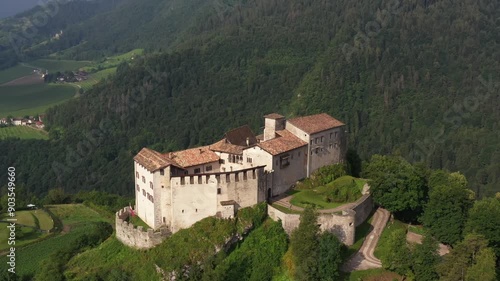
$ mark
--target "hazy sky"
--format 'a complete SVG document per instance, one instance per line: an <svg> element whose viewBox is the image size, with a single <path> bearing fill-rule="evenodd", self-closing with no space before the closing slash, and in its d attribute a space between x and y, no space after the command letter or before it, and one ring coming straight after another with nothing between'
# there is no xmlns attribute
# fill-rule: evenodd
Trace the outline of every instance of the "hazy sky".
<svg viewBox="0 0 500 281"><path fill-rule="evenodd" d="M0 18L4 18L10 16L12 16L18 13L29 9L35 6L39 3L45 3L39 0L0 0Z"/></svg>

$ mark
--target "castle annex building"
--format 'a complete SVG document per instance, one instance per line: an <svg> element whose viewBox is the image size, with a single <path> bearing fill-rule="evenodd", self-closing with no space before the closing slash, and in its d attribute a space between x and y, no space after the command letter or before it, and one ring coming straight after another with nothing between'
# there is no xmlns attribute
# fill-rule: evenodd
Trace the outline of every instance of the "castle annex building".
<svg viewBox="0 0 500 281"><path fill-rule="evenodd" d="M265 126L263 134L256 136L248 126L243 126L227 132L220 141L210 145L175 152L161 153L144 147L134 158L136 206L134 212L153 229L167 228L172 232L189 227L196 222L208 216L217 216L227 218L233 218L237 209L251 206L283 193L299 180L305 178L320 167L345 161L346 143L345 124L324 113L285 120L284 116L275 113L264 116Z"/></svg>

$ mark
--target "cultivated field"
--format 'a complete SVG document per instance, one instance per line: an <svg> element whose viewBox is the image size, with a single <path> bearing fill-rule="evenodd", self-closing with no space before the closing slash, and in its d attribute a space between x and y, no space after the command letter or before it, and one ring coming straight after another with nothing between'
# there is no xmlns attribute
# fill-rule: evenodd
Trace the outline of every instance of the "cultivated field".
<svg viewBox="0 0 500 281"><path fill-rule="evenodd" d="M47 258L51 254L66 247L70 244L75 243L79 237L88 232L89 227L92 227L92 222L101 221L107 221L107 219L100 216L100 214L89 208L80 204L70 204L68 205L54 205L46 206L46 208L62 221L64 228L63 232L43 240L39 242L16 249L16 271L19 275L30 274L34 274L39 267L40 262ZM7 260L5 255L0 258L0 270L6 270ZM16 246L18 246L20 241L16 239Z"/></svg>
<svg viewBox="0 0 500 281"><path fill-rule="evenodd" d="M47 231L53 228L54 224L51 217L43 210L26 210L22 211L17 211L15 219L17 219L18 224L22 225L21 230L16 236L16 246L20 246L28 244L35 241L48 235L48 233L42 231ZM7 223L2 222L0 225L0 252L10 247L8 244L9 231L7 228ZM5 213L0 218L0 220L5 220L9 218Z"/></svg>
<svg viewBox="0 0 500 281"><path fill-rule="evenodd" d="M46 132L27 126L12 126L10 127L6 127L0 128L0 140L3 139L10 138L31 139L48 139L48 136Z"/></svg>
<svg viewBox="0 0 500 281"><path fill-rule="evenodd" d="M19 64L19 65L0 71L0 85L22 77L32 75L33 73L33 68L29 67Z"/></svg>
<svg viewBox="0 0 500 281"><path fill-rule="evenodd" d="M74 86L66 85L55 85L42 84L38 85L3 86L0 86L0 117L12 116L17 117L29 115L34 115L43 113L48 108L71 98L75 95L76 90Z"/></svg>
<svg viewBox="0 0 500 281"><path fill-rule="evenodd" d="M51 74L58 71L62 72L67 71L75 71L86 66L90 65L92 63L89 61L82 61L66 60L44 59L39 59L28 63L28 65L43 69L44 70L48 70Z"/></svg>
<svg viewBox="0 0 500 281"><path fill-rule="evenodd" d="M111 75L116 73L116 66L112 68L106 69L90 74L88 80L80 82L74 83L77 85L81 86L83 90L87 90L91 88L91 87L99 82L103 79L110 76Z"/></svg>

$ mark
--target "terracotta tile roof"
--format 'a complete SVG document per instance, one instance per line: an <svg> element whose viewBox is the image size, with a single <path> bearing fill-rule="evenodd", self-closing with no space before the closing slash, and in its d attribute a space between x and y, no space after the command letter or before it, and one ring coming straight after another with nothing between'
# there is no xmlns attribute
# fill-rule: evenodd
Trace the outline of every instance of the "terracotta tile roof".
<svg viewBox="0 0 500 281"><path fill-rule="evenodd" d="M156 151L147 148L143 148L134 158L134 160L146 168L148 171L153 172L166 167L170 165L177 165L176 163L165 157L160 153Z"/></svg>
<svg viewBox="0 0 500 281"><path fill-rule="evenodd" d="M216 153L215 153L209 149L209 146L200 147L164 154L165 157L173 161L179 165L184 168L214 162L219 161L219 158Z"/></svg>
<svg viewBox="0 0 500 281"><path fill-rule="evenodd" d="M258 146L273 155L277 155L297 148L307 145L307 143L286 130L281 130L276 132L277 137L270 140L264 141L259 143Z"/></svg>
<svg viewBox="0 0 500 281"><path fill-rule="evenodd" d="M281 115L276 113L270 113L272 114L265 115L264 118L273 119L280 119L285 117Z"/></svg>
<svg viewBox="0 0 500 281"><path fill-rule="evenodd" d="M246 125L239 127L229 131L224 136L228 143L235 145L243 146L247 146L247 137L251 146L257 142L254 134L250 128Z"/></svg>
<svg viewBox="0 0 500 281"><path fill-rule="evenodd" d="M209 146L209 148L213 151L223 152L231 154L236 154L240 155L243 153L243 149L247 148L247 146L240 146L231 144L226 142L226 138L221 140Z"/></svg>
<svg viewBox="0 0 500 281"><path fill-rule="evenodd" d="M345 125L345 124L338 120L325 113L313 115L307 116L294 118L287 121L298 128L309 134L313 134L316 133L333 128L338 127Z"/></svg>

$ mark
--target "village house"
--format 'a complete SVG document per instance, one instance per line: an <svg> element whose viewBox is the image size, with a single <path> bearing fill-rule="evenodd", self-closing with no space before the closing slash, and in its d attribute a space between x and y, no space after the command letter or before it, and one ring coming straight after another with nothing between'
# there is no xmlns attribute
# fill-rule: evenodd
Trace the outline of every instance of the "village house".
<svg viewBox="0 0 500 281"><path fill-rule="evenodd" d="M189 227L196 222L208 216L231 218L239 208L249 207L284 193L292 187L297 181L309 176L314 171L324 166L344 161L347 148L345 128L345 124L325 113L295 118L287 120L284 116L275 113L264 116L264 134L256 136L247 125L228 131L219 142L209 145L175 152L161 153L144 147L134 158L135 193L136 197L135 213L153 229L165 227L172 232Z"/></svg>

